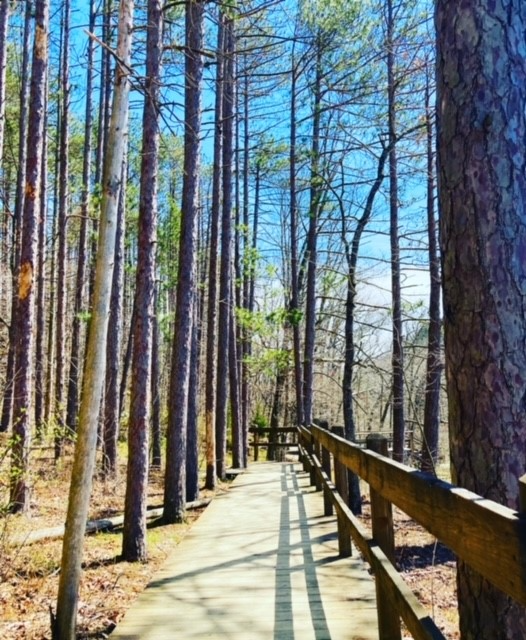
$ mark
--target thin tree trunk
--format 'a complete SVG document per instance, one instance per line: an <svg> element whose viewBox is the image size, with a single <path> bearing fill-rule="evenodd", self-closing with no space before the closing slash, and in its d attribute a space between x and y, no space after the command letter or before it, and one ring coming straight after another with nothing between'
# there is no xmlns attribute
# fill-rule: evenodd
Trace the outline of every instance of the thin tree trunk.
<svg viewBox="0 0 526 640"><path fill-rule="evenodd" d="M221 250L220 273L218 328L216 419L216 453L217 475L220 479L224 479L226 471L226 451L228 408L228 382L231 288L232 266L232 182L234 93L233 84L234 25L231 18L223 15L225 33L224 48L223 109L223 147L222 152L223 186L223 202L221 222Z"/></svg>
<svg viewBox="0 0 526 640"><path fill-rule="evenodd" d="M389 154L389 147L384 147L378 159L377 174L369 192L363 212L357 222L350 246L346 238L345 219L345 210L341 208L342 224L342 238L344 245L347 264L347 289L345 315L345 358L342 383L344 428L346 440L355 441L356 437L356 429L353 406L353 382L355 366L355 334L354 330L355 322L357 275L357 267L360 245L363 233L371 218L375 198L383 182L385 165ZM360 514L362 510L362 502L358 476L350 471L348 475L349 487L349 506L354 514Z"/></svg>
<svg viewBox="0 0 526 640"><path fill-rule="evenodd" d="M38 222L39 216L43 144L46 98L46 79L48 63L49 0L36 0L36 33L33 51L28 128L28 136L31 141L27 151L26 176L26 185L24 202L19 274L17 291L16 312L14 322L17 328L15 356L16 362L16 374L14 380L13 426L13 442L11 464L10 506L13 511L27 511L29 507L29 485L28 480L31 433L33 360L36 283L38 264Z"/></svg>
<svg viewBox="0 0 526 640"><path fill-rule="evenodd" d="M8 430L11 418L13 403L13 385L15 377L15 355L17 338L16 307L18 298L17 283L19 265L20 239L22 224L22 215L24 207L26 180L27 148L29 112L30 82L29 64L30 60L30 40L32 29L33 0L26 0L26 4L22 58L19 125L18 166L16 194L12 226L12 253L11 268L13 279L11 303L11 319L9 331L9 346L6 370L6 384L4 392L0 425L0 431L4 432Z"/></svg>
<svg viewBox="0 0 526 640"><path fill-rule="evenodd" d="M249 74L245 73L245 78L243 96L243 207L243 259L242 280L243 286L242 307L249 312L250 285L254 270L253 265L254 257L251 252L250 239L249 192L250 148L250 129L249 96L250 87L249 82ZM243 467L248 466L248 431L250 410L251 406L249 388L249 371L247 362L251 351L250 346L251 337L248 327L241 326L241 373L240 386L241 420L243 433L242 451ZM256 165L256 172L259 173L259 161ZM246 69L246 53L244 59Z"/></svg>
<svg viewBox="0 0 526 640"><path fill-rule="evenodd" d="M45 372L44 349L46 333L46 311L45 307L46 279L45 269L46 259L47 215L47 188L48 184L47 173L48 147L47 138L44 134L43 140L40 203L40 214L38 234L38 270L37 285L35 355L35 414L36 438L41 439L45 430ZM49 79L46 73L46 100L44 131L47 131L47 114Z"/></svg>
<svg viewBox="0 0 526 640"><path fill-rule="evenodd" d="M194 320L192 332L191 359L191 369L190 374L189 387L193 392L189 393L188 402L187 437L186 471L186 495L187 503L199 499L199 447L198 416L199 402L198 397L199 393L199 354L201 327L198 305L194 305Z"/></svg>
<svg viewBox="0 0 526 640"><path fill-rule="evenodd" d="M136 318L136 311L135 296L131 314L130 325L126 342L126 347L123 359L122 360L122 369L119 393L119 407L120 413L119 417L122 417L124 410L128 380L128 376L132 361L133 345L133 327L135 326Z"/></svg>
<svg viewBox="0 0 526 640"><path fill-rule="evenodd" d="M197 248L199 201L201 104L201 83L203 71L202 53L204 34L204 0L190 0L186 6L185 110L184 172L178 271L177 296L170 390L169 421L167 435L166 469L163 519L167 522L179 522L183 520L186 507L186 458L188 418L188 394L196 392L190 386L192 363L192 337L196 299L197 267Z"/></svg>
<svg viewBox="0 0 526 640"><path fill-rule="evenodd" d="M154 297L152 325L152 368L151 378L152 412L151 426L152 436L152 467L161 469L162 446L161 417L161 381L159 347L160 335L158 317L158 282L156 281L154 289Z"/></svg>
<svg viewBox="0 0 526 640"><path fill-rule="evenodd" d="M292 325L293 343L294 371L296 410L296 421L298 425L304 424L304 406L302 381L303 377L301 355L300 320L298 278L297 216L298 216L296 177L296 97L297 69L293 58L292 65L291 88L290 123L289 184L290 196L290 240L291 262L290 267L291 289L289 309L289 321Z"/></svg>
<svg viewBox="0 0 526 640"><path fill-rule="evenodd" d="M56 616L53 626L53 640L74 640L84 537L95 459L99 412L105 371L106 343L112 280L118 205L122 179L122 165L127 137L129 91L128 70L130 65L133 24L133 1L121 0L119 19L119 34L117 48L118 61L124 61L122 66L118 63L115 79L115 87L109 135L108 153L106 157L101 207L101 218L96 270L92 317L87 348L85 373L70 491L63 547Z"/></svg>
<svg viewBox="0 0 526 640"><path fill-rule="evenodd" d="M206 450L206 478L205 485L207 489L214 489L216 485L216 440L215 436L217 363L217 309L219 226L221 193L223 108L224 28L222 15L218 27L216 92L215 101L215 125L213 175L209 261L206 354L205 405Z"/></svg>
<svg viewBox="0 0 526 640"><path fill-rule="evenodd" d="M0 3L0 167L4 170L4 141L5 123L6 101L6 80L7 58L7 42L9 18L9 0L1 0ZM5 185L2 190L5 191Z"/></svg>
<svg viewBox="0 0 526 640"><path fill-rule="evenodd" d="M82 181L81 218L78 245L78 258L75 291L75 302L72 326L71 352L68 383L66 423L69 430L76 431L78 415L79 395L79 382L81 369L82 319L82 313L85 307L85 299L86 285L89 219L90 213L89 206L90 200L92 148L93 110L93 96L92 98L94 45L93 38L88 38L87 62L85 118ZM94 0L90 0L90 9L89 29L92 34L95 29L95 13Z"/></svg>
<svg viewBox="0 0 526 640"><path fill-rule="evenodd" d="M146 515L149 460L149 444L151 405L151 389L153 326L156 281L157 203L159 151L159 99L162 52L163 16L161 0L149 0L147 19L148 26L146 48L146 86L143 119L143 139L142 150L137 271L135 300L136 320L133 328L134 336L130 401L130 417L128 427L128 459L122 551L123 558L127 561L145 561L147 557L146 532Z"/></svg>
<svg viewBox="0 0 526 640"><path fill-rule="evenodd" d="M62 45L61 76L60 81L61 89L59 149L59 194L57 232L58 243L57 268L57 281L55 357L55 408L54 413L55 421L55 459L60 458L62 451L62 445L65 435L64 431L65 423L64 389L65 349L66 340L65 329L67 325L66 310L67 284L66 278L67 268L67 230L69 199L69 106L70 97L69 74L69 66L70 6L70 0L64 0L63 6L62 29L63 36Z"/></svg>
<svg viewBox="0 0 526 640"><path fill-rule="evenodd" d="M243 431L241 421L241 416L240 405L238 356L236 334L236 327L234 313L234 306L233 301L230 310L229 324L230 328L229 335L229 380L230 402L231 429L232 443L232 463L234 468L243 468Z"/></svg>
<svg viewBox="0 0 526 640"><path fill-rule="evenodd" d="M398 164L396 142L396 90L394 44L394 27L393 4L392 0L387 0L387 62L388 84L388 121L390 153L389 158L389 171L390 185L389 192L392 300L392 348L393 420L393 459L403 463L404 457L405 433L403 351L403 337L400 258L398 186Z"/></svg>
<svg viewBox="0 0 526 640"><path fill-rule="evenodd" d="M127 152L125 152L122 167L122 185L119 198L115 244L115 257L114 261L106 352L106 363L103 399L101 410L103 416L102 437L102 472L105 477L115 477L117 473L118 441L121 411L119 389L119 374L121 367L121 349L123 338L123 291L125 263L126 189L128 166Z"/></svg>
<svg viewBox="0 0 526 640"><path fill-rule="evenodd" d="M434 190L435 163L434 159L433 110L430 104L430 92L427 86L426 97L427 166L427 205L428 227L428 241L430 280L429 319L425 396L424 413L423 438L421 454L421 470L429 472L435 472L435 465L438 459L440 386L442 366L441 359L441 328L440 305L441 288L440 265L437 244L437 225L435 215Z"/></svg>
<svg viewBox="0 0 526 640"><path fill-rule="evenodd" d="M309 220L307 240L307 253L308 259L306 289L305 334L303 373L303 390L304 422L308 425L312 424L313 418L313 392L316 306L317 244L319 212L320 204L319 163L320 128L321 110L321 44L318 37L316 57L315 82L313 92L314 102L311 162Z"/></svg>

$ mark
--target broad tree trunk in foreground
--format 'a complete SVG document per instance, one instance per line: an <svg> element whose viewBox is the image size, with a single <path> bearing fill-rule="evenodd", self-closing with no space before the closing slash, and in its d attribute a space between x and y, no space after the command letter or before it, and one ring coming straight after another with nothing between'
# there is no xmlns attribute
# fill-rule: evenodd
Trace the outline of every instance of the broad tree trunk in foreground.
<svg viewBox="0 0 526 640"><path fill-rule="evenodd" d="M116 71L114 97L103 183L98 250L95 274L93 308L87 348L85 372L80 410L77 441L73 466L63 547L56 617L53 624L53 640L74 640L84 537L95 459L99 410L105 371L106 342L112 279L118 206L122 177L122 161L127 140L129 90L128 69L130 64L133 21L133 1L121 0L117 52L118 59L124 62L123 66L118 65Z"/></svg>
<svg viewBox="0 0 526 640"><path fill-rule="evenodd" d="M526 344L526 173L526 59L523 52L526 15L523 0L453 2L438 0L436 14L438 42L438 150L444 297L445 343L453 481L487 498L518 509L519 478L526 470ZM458 580L461 636L463 640L519 640L525 637L526 610L515 604L462 563L458 565Z"/></svg>

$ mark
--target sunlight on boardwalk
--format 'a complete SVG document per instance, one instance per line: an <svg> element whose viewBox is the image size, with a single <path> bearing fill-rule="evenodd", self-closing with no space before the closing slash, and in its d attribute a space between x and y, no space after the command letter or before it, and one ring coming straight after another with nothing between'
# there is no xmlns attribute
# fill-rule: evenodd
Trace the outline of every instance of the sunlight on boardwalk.
<svg viewBox="0 0 526 640"><path fill-rule="evenodd" d="M111 636L112 640L226 639L243 640L373 640L378 639L373 582L360 558L338 559L335 518L323 516L323 499L309 487L308 478L297 464L259 463L251 465L248 472L238 477L229 492L215 499L174 552L156 578L139 598Z"/></svg>

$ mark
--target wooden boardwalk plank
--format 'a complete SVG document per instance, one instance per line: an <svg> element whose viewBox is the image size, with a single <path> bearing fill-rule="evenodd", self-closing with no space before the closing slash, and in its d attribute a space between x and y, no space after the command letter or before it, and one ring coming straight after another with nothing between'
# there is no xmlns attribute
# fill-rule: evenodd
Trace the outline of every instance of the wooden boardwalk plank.
<svg viewBox="0 0 526 640"><path fill-rule="evenodd" d="M342 559L338 557L335 517L323 517L323 499L309 487L308 476L292 463L256 463L245 474L238 476L230 490L213 501L170 557L162 570L132 606L111 636L112 640L202 640L378 640L375 600L374 583L361 559L356 557Z"/></svg>

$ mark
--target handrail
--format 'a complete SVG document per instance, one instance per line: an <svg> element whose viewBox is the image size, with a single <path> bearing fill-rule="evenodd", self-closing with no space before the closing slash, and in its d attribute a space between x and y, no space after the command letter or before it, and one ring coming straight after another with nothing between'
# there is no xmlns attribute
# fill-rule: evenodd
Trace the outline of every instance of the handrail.
<svg viewBox="0 0 526 640"><path fill-rule="evenodd" d="M392 554L373 524L373 537L366 533L361 524L347 506L321 463L323 450L332 454L335 465L342 465L359 476L370 485L373 493L389 505L394 504L434 535L458 556L502 591L522 604L526 604L526 519L511 509L399 463L372 451L365 449L314 425L310 428L298 427L300 451L307 469L316 480L337 510L340 546L340 552L347 556L343 542L350 535L376 573L379 616L380 638L400 637L398 615L402 618L415 638L434 639L444 637L405 584L393 565L387 558ZM521 478L521 492L525 491Z"/></svg>
<svg viewBox="0 0 526 640"><path fill-rule="evenodd" d="M289 447L297 441L297 427L263 427L253 426L248 429L249 433L253 435L253 439L249 442L249 446L253 447L254 453L254 460L256 463L259 459L259 451L260 447ZM282 442L278 439L280 434L294 434L293 442ZM259 439L261 435L267 435L267 439L263 440Z"/></svg>

